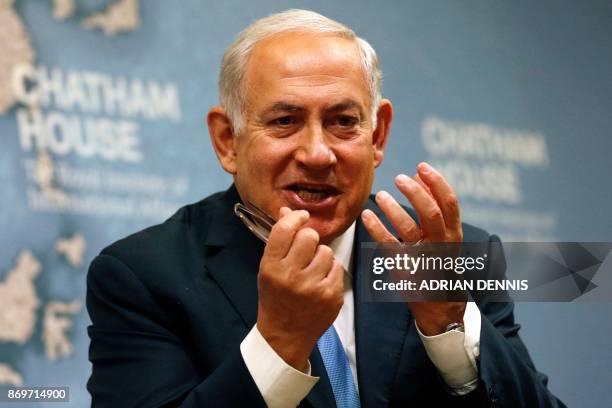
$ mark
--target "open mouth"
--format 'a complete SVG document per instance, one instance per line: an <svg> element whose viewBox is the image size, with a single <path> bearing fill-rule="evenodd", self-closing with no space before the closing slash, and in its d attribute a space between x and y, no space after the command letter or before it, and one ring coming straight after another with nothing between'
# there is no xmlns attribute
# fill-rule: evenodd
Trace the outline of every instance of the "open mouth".
<svg viewBox="0 0 612 408"><path fill-rule="evenodd" d="M320 185L315 185L295 183L287 187L288 190L295 192L298 197L305 202L317 202L322 201L331 196L337 195L339 193L338 190L330 186Z"/></svg>

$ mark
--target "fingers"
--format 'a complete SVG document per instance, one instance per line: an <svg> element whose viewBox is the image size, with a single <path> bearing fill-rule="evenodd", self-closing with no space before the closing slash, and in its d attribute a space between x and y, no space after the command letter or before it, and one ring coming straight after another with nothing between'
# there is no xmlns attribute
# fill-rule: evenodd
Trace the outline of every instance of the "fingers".
<svg viewBox="0 0 612 408"><path fill-rule="evenodd" d="M344 268L342 264L338 261L334 261L331 269L325 278L321 283L326 287L328 291L333 292L335 291L335 289L340 287L342 290L340 293L342 296L344 287Z"/></svg>
<svg viewBox="0 0 612 408"><path fill-rule="evenodd" d="M302 210L292 211L283 207L280 212L281 218L276 222L271 231L268 242L265 249L265 255L275 259L281 259L285 257L289 251L293 242L295 236L302 226L307 222L309 215L307 211Z"/></svg>
<svg viewBox="0 0 612 408"><path fill-rule="evenodd" d="M426 163L421 163L417 166L418 172L417 176L428 188L441 210L447 229L455 233L461 231L460 209L457 197L453 189L439 172L430 165Z"/></svg>
<svg viewBox="0 0 612 408"><path fill-rule="evenodd" d="M295 235L291 246L285 258L290 264L304 268L310 264L313 259L319 243L319 235L313 228L301 228Z"/></svg>
<svg viewBox="0 0 612 408"><path fill-rule="evenodd" d="M402 239L404 242L417 242L421 237L421 233L416 223L412 218L388 192L380 191L376 196L376 201Z"/></svg>
<svg viewBox="0 0 612 408"><path fill-rule="evenodd" d="M419 218L421 228L425 237L432 241L444 240L446 229L444 218L441 210L435 200L424 188L420 186L418 182L405 175L401 174L396 177L396 185L411 203L416 211Z"/></svg>
<svg viewBox="0 0 612 408"><path fill-rule="evenodd" d="M324 245L320 245L316 248L316 252L310 263L304 270L304 271L308 277L316 281L319 281L327 276L330 272L333 266L335 261L333 255L333 250L328 246Z"/></svg>
<svg viewBox="0 0 612 408"><path fill-rule="evenodd" d="M433 197L433 194L432 194L430 189L429 188L423 181L420 177L417 171L417 174L412 178L416 181Z"/></svg>
<svg viewBox="0 0 612 408"><path fill-rule="evenodd" d="M375 241L381 243L393 243L398 241L386 228L383 224L381 220L370 210L367 209L362 212L362 220L366 229Z"/></svg>
<svg viewBox="0 0 612 408"><path fill-rule="evenodd" d="M310 279L320 282L333 272L335 262L332 249L325 245L319 245L319 235L313 228L303 228L308 219L308 213L304 211L292 211L284 206L280 211L280 220L273 226L265 251L265 256L275 259L302 270L305 281ZM340 263L340 277L343 269Z"/></svg>

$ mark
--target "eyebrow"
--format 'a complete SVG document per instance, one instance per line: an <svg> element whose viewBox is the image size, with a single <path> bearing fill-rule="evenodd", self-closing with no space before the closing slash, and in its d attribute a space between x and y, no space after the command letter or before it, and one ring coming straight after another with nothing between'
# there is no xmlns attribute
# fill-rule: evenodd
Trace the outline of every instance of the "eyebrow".
<svg viewBox="0 0 612 408"><path fill-rule="evenodd" d="M364 116L363 110L360 104L355 101L351 99L345 99L329 107L325 108L325 112L339 112L352 109L358 109L360 116ZM264 111L264 113L294 112L304 111L307 109L302 106L280 101L275 103L269 108Z"/></svg>
<svg viewBox="0 0 612 408"><path fill-rule="evenodd" d="M304 108L297 105L290 104L285 102L276 102L275 104L265 110L265 113L284 112L290 112L301 111L305 110Z"/></svg>
<svg viewBox="0 0 612 408"><path fill-rule="evenodd" d="M331 112L339 112L354 109L356 109L363 118L364 113L361 105L354 101L350 99L346 99L326 109L326 111Z"/></svg>

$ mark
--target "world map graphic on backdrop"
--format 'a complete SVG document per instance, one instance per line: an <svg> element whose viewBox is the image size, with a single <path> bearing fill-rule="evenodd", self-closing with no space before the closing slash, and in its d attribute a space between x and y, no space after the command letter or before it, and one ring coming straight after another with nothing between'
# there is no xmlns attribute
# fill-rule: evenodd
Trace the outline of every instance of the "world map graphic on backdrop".
<svg viewBox="0 0 612 408"><path fill-rule="evenodd" d="M0 9L0 116L14 109L20 145L23 154L22 165L27 182L26 193L28 208L35 212L72 214L126 218L140 217L154 219L170 213L180 205L189 185L188 177L181 175L169 177L161 173L138 171L129 166L144 162L140 132L142 123L168 121L175 123L181 120L182 116L178 91L174 83L108 74L100 71L68 69L46 66L36 61L36 54L25 26L12 6L13 2L4 0ZM79 24L86 29L100 29L108 36L137 29L140 25L138 0L120 0L109 5L106 10L88 15ZM53 14L56 19L66 21L75 15L75 2L55 0L53 4Z"/></svg>
<svg viewBox="0 0 612 408"><path fill-rule="evenodd" d="M19 255L15 267L8 271L0 285L0 342L12 342L22 345L31 340L33 336L38 335L44 344L46 358L51 361L72 355L73 347L68 336L68 331L73 325L70 315L78 313L82 309L81 302L77 299L67 302L52 300L47 301L43 308L42 333L33 333L36 326L37 311L42 302L36 292L34 281L43 270L42 263L27 249L23 249ZM55 244L55 250L64 255L68 263L76 269L82 266L86 242L82 234L77 234L69 239L58 239ZM0 384L23 385L24 381L21 375L6 364L0 363Z"/></svg>
<svg viewBox="0 0 612 408"><path fill-rule="evenodd" d="M87 169L55 160L53 156L66 155L70 132L68 122L79 121L75 114L73 118L60 111L45 112L46 108L53 106L66 112L75 106L82 108L85 104L81 91L84 85L91 91L91 78L110 80L104 74L87 72L87 85L78 82L73 71L66 78L65 89L49 93L42 89L52 81L45 82L46 67L36 64L36 53L26 26L14 8L14 0L0 0L0 115L7 115L16 106L15 118L20 124L20 135L23 152L34 155L24 157L23 166L31 185L28 192L30 210L52 212L92 213L109 211L126 216L134 215L124 206L87 206L87 200L73 196L88 180L90 190L97 181L101 188L120 190L134 184L139 174L120 174L107 169L92 168ZM80 297L67 301L52 298L44 299L37 293L35 281L49 269L28 248L24 248L13 256L14 265L0 275L0 346L8 344L24 345L29 342L42 342L45 358L50 362L69 357L74 353L70 335L74 316L84 310ZM99 29L109 36L135 30L140 26L139 0L119 0L110 4L103 10L86 16L79 24L85 29ZM57 237L48 250L56 252L75 273L82 277L87 240L82 232L74 231L71 237ZM142 107L142 111L148 118L167 114L175 119L180 116L176 91L170 86L164 89L153 82L154 92L158 91L156 102L172 93L170 105ZM20 386L27 383L27 377L0 359L0 384ZM53 0L53 18L62 22L74 17L78 6L74 0ZM114 126L134 138L137 125L126 121L115 124L105 118L84 125L102 132ZM138 161L141 157L133 145L119 152L97 151L106 160ZM81 156L96 155L95 147L81 145ZM159 207L139 210L139 214L144 215L158 211ZM126 110L129 117L138 116L139 107ZM145 90L140 95L132 96L131 102L148 97ZM64 73L54 68L51 72L55 80ZM150 182L159 184L168 182L149 177ZM26 89L25 81L39 85ZM142 85L136 80L129 85L137 88Z"/></svg>
<svg viewBox="0 0 612 408"><path fill-rule="evenodd" d="M32 46L30 36L20 17L13 8L14 0L1 0L0 5L0 114L6 113L18 100L13 88L13 72L18 65L34 63L36 53ZM127 32L137 29L140 25L138 0L119 0L109 6L105 11L94 13L82 21L82 27L89 29L102 29L106 35L112 35L123 32ZM66 20L74 15L76 10L75 0L53 0L53 17L60 21Z"/></svg>

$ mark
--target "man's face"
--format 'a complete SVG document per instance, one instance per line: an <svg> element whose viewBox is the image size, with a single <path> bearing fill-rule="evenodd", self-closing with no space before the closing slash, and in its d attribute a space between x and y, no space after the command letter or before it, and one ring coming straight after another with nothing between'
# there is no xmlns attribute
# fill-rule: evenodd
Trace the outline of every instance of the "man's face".
<svg viewBox="0 0 612 408"><path fill-rule="evenodd" d="M298 33L286 33L260 42L253 51L247 65L245 80L246 88L246 121L242 133L234 138L235 160L234 180L242 199L254 203L276 218L282 206L306 210L311 214L307 226L317 230L323 243L328 243L343 232L358 216L371 190L375 168L382 159L382 144L373 140L370 98L357 47L352 41L335 36Z"/></svg>

